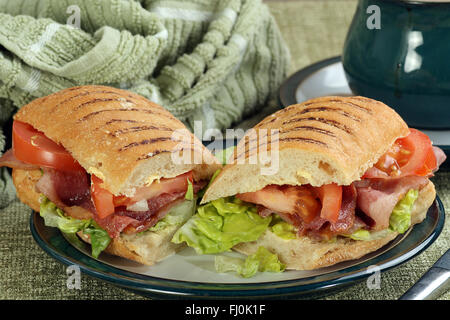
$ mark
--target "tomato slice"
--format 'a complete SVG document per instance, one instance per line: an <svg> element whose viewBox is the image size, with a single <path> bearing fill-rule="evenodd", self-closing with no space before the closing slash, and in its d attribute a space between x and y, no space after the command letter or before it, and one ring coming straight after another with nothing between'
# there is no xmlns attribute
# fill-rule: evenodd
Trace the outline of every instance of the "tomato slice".
<svg viewBox="0 0 450 320"><path fill-rule="evenodd" d="M170 194L178 192L187 191L188 187L188 180L193 184L193 173L194 172L190 171L175 177L171 178L162 178L157 182L155 181L149 185L137 189L135 195L131 198L125 199L121 198L117 198L115 201L124 205L132 204L141 200L154 198L164 193Z"/></svg>
<svg viewBox="0 0 450 320"><path fill-rule="evenodd" d="M17 121L14 121L13 126L13 152L15 157L19 160L29 164L37 165L43 167L47 167L63 171L85 171L66 149L50 139L46 137L43 133L36 130L29 124Z"/></svg>
<svg viewBox="0 0 450 320"><path fill-rule="evenodd" d="M436 157L433 151L433 147L431 141L427 135L416 129L411 128L408 137L398 139L386 154L381 157L378 162L363 175L363 178L397 178L411 175L422 176L426 176L432 173L437 167L437 162Z"/></svg>
<svg viewBox="0 0 450 320"><path fill-rule="evenodd" d="M235 196L244 201L261 205L268 209L272 210L273 212L300 216L302 220L308 223L315 219L320 211L320 204L310 186L295 186L285 185L281 186L275 185L270 185L258 191L239 194Z"/></svg>
<svg viewBox="0 0 450 320"><path fill-rule="evenodd" d="M420 176L426 176L432 173L432 172L437 166L437 161L432 147L432 143L428 136L422 132L418 130L414 129L410 129L410 133L405 139L400 139L400 143L406 148L412 151L412 154L409 159L404 166L401 166L400 169L402 173L409 174L409 173Z"/></svg>
<svg viewBox="0 0 450 320"><path fill-rule="evenodd" d="M98 216L102 219L107 217L115 212L114 197L112 193L105 189L99 186L104 182L94 175L91 175L91 196Z"/></svg>
<svg viewBox="0 0 450 320"><path fill-rule="evenodd" d="M342 186L338 186L337 184L334 183L330 184L324 185L320 187L316 187L315 189L321 201L322 205L321 211L320 213L320 217L332 223L336 223L339 217L339 213L342 205Z"/></svg>
<svg viewBox="0 0 450 320"><path fill-rule="evenodd" d="M163 194L169 194L187 191L188 185L188 179L193 184L193 173L191 171L173 178L164 178L145 187L139 188L133 197L119 196L115 196L107 190L100 187L103 181L94 175L91 175L91 195L97 212L100 218L104 218L115 212L115 207L126 206L137 202L141 200L155 198Z"/></svg>

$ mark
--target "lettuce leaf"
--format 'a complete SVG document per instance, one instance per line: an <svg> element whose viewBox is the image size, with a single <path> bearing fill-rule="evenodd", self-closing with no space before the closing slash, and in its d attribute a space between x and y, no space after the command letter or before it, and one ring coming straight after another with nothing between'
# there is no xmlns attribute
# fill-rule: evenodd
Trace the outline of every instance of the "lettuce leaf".
<svg viewBox="0 0 450 320"><path fill-rule="evenodd" d="M403 233L408 230L411 225L411 214L413 206L415 202L418 197L419 191L412 189L407 192L407 193L396 205L390 217L389 226L390 229L399 233Z"/></svg>
<svg viewBox="0 0 450 320"><path fill-rule="evenodd" d="M268 227L271 221L271 217L263 218L258 215L257 210L254 206L246 204L237 198L231 197L214 200L207 204L198 207L195 215L184 224L174 235L172 242L177 243L186 242L188 246L192 247L200 254L213 254L228 251L235 245L242 242L254 241L260 237Z"/></svg>
<svg viewBox="0 0 450 320"><path fill-rule="evenodd" d="M264 247L260 246L254 254L248 256L245 260L243 259L220 255L215 257L215 268L218 273L231 272L235 272L242 277L247 278L254 276L258 272L283 272L285 269L285 265L280 262L277 255L272 253Z"/></svg>
<svg viewBox="0 0 450 320"><path fill-rule="evenodd" d="M185 199L188 200L193 200L194 198L194 193L193 186L192 182L188 179L187 178L188 187L185 195Z"/></svg>
<svg viewBox="0 0 450 320"><path fill-rule="evenodd" d="M81 220L72 218L65 215L64 211L59 208L45 196L41 195L40 200L40 215L44 220L45 225L51 227L55 227L59 228L62 232L67 233L75 233L86 228L90 224L90 220Z"/></svg>
<svg viewBox="0 0 450 320"><path fill-rule="evenodd" d="M349 235L342 235L350 238L354 240L367 241L376 240L381 239L385 237L391 232L393 232L392 230L388 229L377 231L370 231L363 229L359 229Z"/></svg>
<svg viewBox="0 0 450 320"><path fill-rule="evenodd" d="M92 220L91 219L91 224L89 226L82 230L83 232L84 233L89 235L90 237L92 256L96 258L98 258L99 254L104 250L107 248L111 241L111 239L106 231L102 229Z"/></svg>
<svg viewBox="0 0 450 320"><path fill-rule="evenodd" d="M186 222L195 212L196 206L196 200L193 196L193 200L184 201L172 207L170 211L159 221L152 227L147 230L150 231L156 232L170 226L180 226Z"/></svg>
<svg viewBox="0 0 450 320"><path fill-rule="evenodd" d="M93 257L98 258L99 254L108 246L111 240L107 232L99 227L93 219L79 220L65 215L64 211L57 207L56 205L43 195L40 196L40 215L44 220L45 225L51 227L56 227L71 238L73 238L77 232L81 231L86 234L90 235L91 247Z"/></svg>
<svg viewBox="0 0 450 320"><path fill-rule="evenodd" d="M274 214L272 219L271 226L271 230L274 234L283 239L287 240L296 239L297 237L296 232L296 228L292 225L282 220L280 216L275 214Z"/></svg>

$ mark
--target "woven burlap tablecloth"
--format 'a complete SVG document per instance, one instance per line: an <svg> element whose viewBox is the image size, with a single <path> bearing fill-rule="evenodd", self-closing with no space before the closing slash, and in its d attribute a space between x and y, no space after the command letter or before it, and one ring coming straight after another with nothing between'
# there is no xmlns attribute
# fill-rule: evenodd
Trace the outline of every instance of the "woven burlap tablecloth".
<svg viewBox="0 0 450 320"><path fill-rule="evenodd" d="M144 297L82 274L81 289L68 289L66 267L56 261L39 248L32 238L29 228L30 208L16 201L6 209L0 211L0 299L145 299ZM290 73L317 61L340 54L345 37L357 4L356 0L300 0L298 1L266 1L279 26L291 52L292 62ZM428 248L418 256L398 267L382 273L380 289L372 289L363 281L339 291L333 292L322 299L397 299L426 272L426 270L450 247L449 214L440 237ZM450 171L442 170L432 179L447 212L450 212ZM439 298L450 300L450 291Z"/></svg>

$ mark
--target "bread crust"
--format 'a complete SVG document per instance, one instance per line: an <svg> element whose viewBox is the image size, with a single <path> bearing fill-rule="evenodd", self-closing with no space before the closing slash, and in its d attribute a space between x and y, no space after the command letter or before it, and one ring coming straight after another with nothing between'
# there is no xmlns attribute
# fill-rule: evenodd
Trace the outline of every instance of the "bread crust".
<svg viewBox="0 0 450 320"><path fill-rule="evenodd" d="M287 269L298 270L310 270L330 266L341 262L360 258L369 253L377 250L385 245L397 237L398 233L394 232L388 233L384 238L368 241L359 241L348 238L340 237L334 242L317 241L306 237L300 237L296 239L288 240L283 239L277 236L268 229L257 241L242 243L232 248L236 251L248 255L255 253L259 246L263 246L272 252L276 253L281 261L286 265ZM425 187L420 190L418 198L414 204L411 219L412 225L422 222L426 216L428 209L432 204L436 196L434 184L430 181Z"/></svg>
<svg viewBox="0 0 450 320"><path fill-rule="evenodd" d="M183 244L176 244L171 242L171 240L178 228L176 226L172 226L157 232L147 231L142 234L121 234L118 238L114 238L104 251L106 253L132 260L145 265L151 266L173 254L185 247ZM90 236L78 231L78 234L83 241L90 243Z"/></svg>
<svg viewBox="0 0 450 320"><path fill-rule="evenodd" d="M94 174L103 180L103 187L116 195L123 194L131 196L136 187L144 185L150 177L174 177L193 169L195 177L202 178L209 177L220 167L220 163L198 139L186 129L183 123L162 107L132 92L110 87L90 85L71 88L35 100L20 109L14 116L15 120L28 123L54 141L66 148L72 155L90 174ZM177 155L176 160L186 157L194 160L175 163L173 155Z"/></svg>
<svg viewBox="0 0 450 320"><path fill-rule="evenodd" d="M157 232L153 232L149 231L139 235L135 234L126 235L122 234L117 238L112 239L109 245L104 251L109 254L115 255L147 265L152 265L173 254L185 246L182 244L175 244L171 242L173 235L176 231L178 227L170 227ZM20 200L32 208L36 212L40 212L40 205L39 201L40 195L35 189L35 185L42 175L40 170L29 170L13 169L12 175L14 184L16 187L17 194ZM76 206L62 208L66 214L72 217L80 219L87 219L92 218L92 214L83 208ZM89 236L80 232L79 235L83 241L90 243Z"/></svg>
<svg viewBox="0 0 450 320"><path fill-rule="evenodd" d="M309 184L316 186L332 183L348 185L360 178L398 138L406 136L409 132L408 126L395 111L381 102L362 97L339 97L331 96L309 100L303 103L290 106L267 117L254 127L238 144L230 164L227 164L205 193L202 203L240 193L257 191L270 184L285 185L283 184L296 185ZM278 160L278 164L263 161L266 150L273 161ZM271 134L271 130L278 130L278 136ZM278 158L276 152L271 154L272 150L279 150ZM271 165L276 171L267 170Z"/></svg>

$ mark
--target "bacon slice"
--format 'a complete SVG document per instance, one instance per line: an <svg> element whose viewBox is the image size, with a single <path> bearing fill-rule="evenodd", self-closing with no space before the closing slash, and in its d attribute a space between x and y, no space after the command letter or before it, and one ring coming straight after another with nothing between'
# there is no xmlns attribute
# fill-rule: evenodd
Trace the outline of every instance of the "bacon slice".
<svg viewBox="0 0 450 320"><path fill-rule="evenodd" d="M355 212L357 201L357 196L356 187L352 184L349 186L342 186L342 203L339 211L339 215L337 221L332 223L324 219L319 216L310 223L303 223L299 225L298 234L301 235L307 235L314 238L321 239L329 239L338 234L349 234L354 227L356 219Z"/></svg>
<svg viewBox="0 0 450 320"><path fill-rule="evenodd" d="M396 179L365 179L359 182L355 182L358 196L357 201L358 208L374 222L373 230L381 230L389 227L389 218L397 202L411 189L419 189L425 186L428 182L428 177L412 176L408 176Z"/></svg>
<svg viewBox="0 0 450 320"><path fill-rule="evenodd" d="M0 158L0 167L7 167L15 169L30 170L34 170L39 169L39 166L31 164L29 164L19 160L16 158L12 149L10 149L4 153Z"/></svg>
<svg viewBox="0 0 450 320"><path fill-rule="evenodd" d="M337 221L335 223L331 223L327 220L320 217L321 206L318 197L315 195L314 188L310 186L279 186L271 185L266 187L259 191L241 194L237 195L241 200L257 204L259 214L264 217L268 216L273 213L277 214L286 222L297 227L299 235L313 235L320 238L325 233L332 235L346 232L353 227L355 219L355 211L357 200L356 186L352 185L342 187L342 202Z"/></svg>
<svg viewBox="0 0 450 320"><path fill-rule="evenodd" d="M62 203L65 206L82 206L86 202L90 202L90 180L88 175L84 172L65 172L54 169L44 168L43 171L44 173L42 177L36 185L37 189L47 196L50 200L56 204Z"/></svg>
<svg viewBox="0 0 450 320"><path fill-rule="evenodd" d="M107 231L110 238L117 238L124 229L131 224L136 222L136 220L128 216L112 214L103 219L95 219L95 220L100 227Z"/></svg>
<svg viewBox="0 0 450 320"><path fill-rule="evenodd" d="M88 174L84 172L65 172L53 169L45 168L43 170L44 174L37 183L36 188L60 208L64 210L70 207L74 208L81 207L91 212L94 219L100 227L107 231L111 238L115 238L119 236L121 232L132 233L143 231L155 225L168 211L172 205L176 204L178 200L184 199L186 193L187 185L186 175L181 175L179 179L177 176L178 185L186 180L185 188L181 191L172 191L176 189L165 188L170 184L166 184L161 190L168 191L163 193L159 192L155 192L153 197L147 199L148 207L148 211L136 211L126 210L126 206L118 206L113 214L103 219L99 218L93 205L90 193L90 180ZM193 182L193 190L195 194L206 185L206 181ZM70 210L67 212L75 218L86 219L86 215L80 216L73 216L73 213L78 211Z"/></svg>
<svg viewBox="0 0 450 320"><path fill-rule="evenodd" d="M186 191L180 191L182 192L164 193L147 200L149 210L145 211L135 211L127 210L125 206L118 206L114 214L104 219L96 219L96 222L109 233L112 238L117 237L122 232L129 234L145 231L153 226L169 212L171 207L184 200ZM193 190L195 194L206 185L208 181L199 181L193 183Z"/></svg>
<svg viewBox="0 0 450 320"><path fill-rule="evenodd" d="M433 171L436 172L442 164L446 159L447 157L443 150L438 147L434 146L433 147L433 151L436 158L437 164L437 168Z"/></svg>

